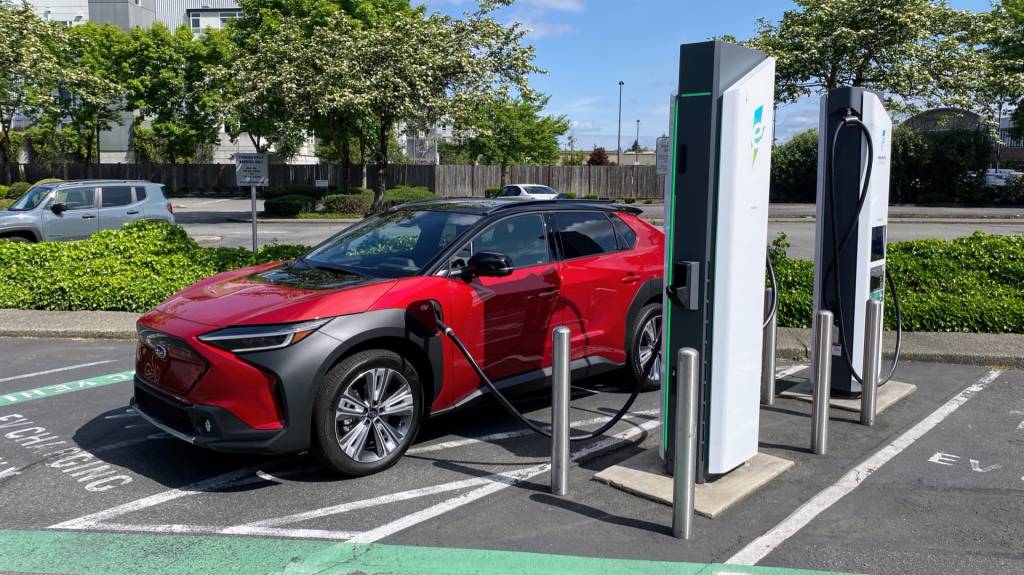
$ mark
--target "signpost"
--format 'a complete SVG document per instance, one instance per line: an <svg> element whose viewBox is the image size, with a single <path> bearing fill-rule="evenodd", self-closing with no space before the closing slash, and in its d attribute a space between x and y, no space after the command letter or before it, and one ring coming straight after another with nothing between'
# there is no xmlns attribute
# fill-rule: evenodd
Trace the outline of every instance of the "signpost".
<svg viewBox="0 0 1024 575"><path fill-rule="evenodd" d="M269 185L269 178L266 154L253 153L239 153L235 155L236 161L236 184L239 188L250 187L251 191L252 233L252 251L256 251L258 247L257 232L257 214L256 187L265 187Z"/></svg>
<svg viewBox="0 0 1024 575"><path fill-rule="evenodd" d="M656 174L659 176L667 176L671 159L671 137L662 136L657 138L656 149Z"/></svg>

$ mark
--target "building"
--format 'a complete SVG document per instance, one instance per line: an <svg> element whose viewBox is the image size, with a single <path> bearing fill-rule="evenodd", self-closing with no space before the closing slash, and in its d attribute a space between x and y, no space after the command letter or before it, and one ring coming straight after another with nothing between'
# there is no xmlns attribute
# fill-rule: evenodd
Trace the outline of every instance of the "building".
<svg viewBox="0 0 1024 575"><path fill-rule="evenodd" d="M187 24L195 35L209 28L221 29L231 20L242 15L237 0L36 0L30 2L36 13L46 20L64 22L68 25L82 24L88 21L113 24L124 30L140 27L148 27L159 21L172 30ZM131 143L132 124L138 120L134 112L124 112L120 125L112 125L110 130L100 133L99 154L101 163L133 163L134 159ZM235 153L253 153L255 149L247 135L243 134L233 142L228 134L222 130L210 161L225 164L234 163ZM317 163L314 141L310 138L290 163L301 164Z"/></svg>
<svg viewBox="0 0 1024 575"><path fill-rule="evenodd" d="M901 126L921 132L956 129L981 130L990 131L990 124L981 116L973 112L952 108L937 108L922 112L911 117L904 121ZM1010 132L1013 125L1008 111L1004 111L1004 115L999 120L999 141L996 145L994 160L1001 164L1007 163L1011 165L1024 165L1024 138L1011 138Z"/></svg>

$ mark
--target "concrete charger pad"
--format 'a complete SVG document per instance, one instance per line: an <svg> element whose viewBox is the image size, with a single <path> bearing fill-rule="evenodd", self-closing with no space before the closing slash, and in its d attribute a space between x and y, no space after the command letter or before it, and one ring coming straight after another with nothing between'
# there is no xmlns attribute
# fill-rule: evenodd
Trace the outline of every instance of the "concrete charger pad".
<svg viewBox="0 0 1024 575"><path fill-rule="evenodd" d="M695 510L698 514L713 519L792 467L792 461L759 452L750 460L736 469L708 483L695 485ZM645 451L619 464L595 474L595 479L618 489L667 505L673 505L673 478L664 472L664 464L656 447Z"/></svg>
<svg viewBox="0 0 1024 575"><path fill-rule="evenodd" d="M878 388L876 400L876 413L880 413L916 391L916 385L895 381L890 381ZM812 402L811 385L810 381L805 381L779 393L780 396L807 402ZM861 398L842 398L830 397L829 406L834 408L857 413L861 411Z"/></svg>

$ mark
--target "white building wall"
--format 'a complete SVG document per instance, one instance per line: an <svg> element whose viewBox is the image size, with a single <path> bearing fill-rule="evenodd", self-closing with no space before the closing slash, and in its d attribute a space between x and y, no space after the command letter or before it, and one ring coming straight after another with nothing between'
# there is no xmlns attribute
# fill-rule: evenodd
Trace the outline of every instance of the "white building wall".
<svg viewBox="0 0 1024 575"><path fill-rule="evenodd" d="M163 22L172 29L186 23L191 24L187 20L187 11L191 9L216 9L220 8L233 9L239 9L237 0L157 0L156 15L157 20ZM217 17L217 27L219 27L219 17Z"/></svg>
<svg viewBox="0 0 1024 575"><path fill-rule="evenodd" d="M88 21L89 17L89 0L46 0L42 1L34 1L30 3L37 14L45 20L54 21L65 22L69 24L79 24Z"/></svg>

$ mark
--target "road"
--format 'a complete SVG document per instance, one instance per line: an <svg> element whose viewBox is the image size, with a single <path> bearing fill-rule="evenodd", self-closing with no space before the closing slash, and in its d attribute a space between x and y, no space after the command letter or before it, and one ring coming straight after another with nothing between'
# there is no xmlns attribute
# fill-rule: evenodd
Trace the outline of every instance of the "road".
<svg viewBox="0 0 1024 575"><path fill-rule="evenodd" d="M761 451L795 461L795 467L717 519L695 518L693 539L685 543L670 537L670 509L591 480L594 473L659 442L658 393L642 393L630 416L604 439L575 445L566 498L548 495L548 442L525 431L497 406L486 404L427 423L411 451L391 469L371 477L343 480L324 472L309 456L264 457L223 455L204 451L161 433L129 410L133 345L129 342L0 339L0 429L0 496L4 502L0 563L1 572L241 573L361 571L478 573L484 562L517 573L610 573L614 562L567 568L565 555L643 562L618 564L619 573L698 573L680 562L713 563L736 562L827 571L919 575L954 572L1024 573L1024 486L1020 447L1024 442L1024 373L953 365L904 363L896 377L919 386L917 392L880 415L874 428L858 425L855 414L833 410L829 456L808 453L810 405L784 397L760 411ZM612 376L577 382L572 414L577 429L595 426L621 404L625 395ZM516 402L536 422L550 421L547 397L543 393ZM387 555L387 566L341 565L373 550ZM754 573L740 566L700 573ZM807 520L792 530L793 516ZM796 381L780 381L780 391Z"/></svg>
<svg viewBox="0 0 1024 575"><path fill-rule="evenodd" d="M993 234L1024 234L1024 210L1013 208L924 208L893 207L888 233L890 242L929 238L950 239L967 235L979 230ZM247 223L229 222L229 218L236 219L248 217L250 206L248 200L226 199L188 199L174 199L176 217L190 235L204 246L251 246L251 226ZM802 259L813 259L815 228L812 205L781 205L772 207L772 219L769 224L769 241L784 232L790 244L789 255ZM285 223L264 223L259 226L260 246L272 242L294 244L315 245L346 227L346 224L330 224L313 221L297 221ZM640 206L650 215L660 214L661 206ZM262 209L262 201L257 205Z"/></svg>

